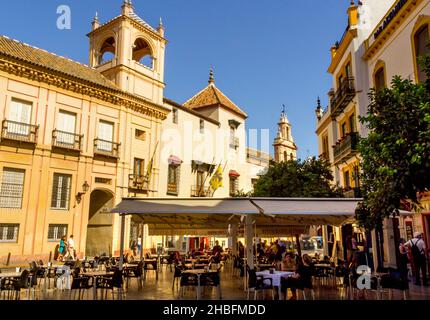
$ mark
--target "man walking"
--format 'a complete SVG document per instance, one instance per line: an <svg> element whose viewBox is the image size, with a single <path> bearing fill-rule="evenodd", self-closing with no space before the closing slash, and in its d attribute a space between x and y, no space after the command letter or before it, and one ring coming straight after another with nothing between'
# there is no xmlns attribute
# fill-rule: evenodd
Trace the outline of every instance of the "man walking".
<svg viewBox="0 0 430 320"><path fill-rule="evenodd" d="M67 242L67 246L68 252L67 257L70 256L74 261L75 259L75 255L74 242L73 235L70 235L70 236Z"/></svg>
<svg viewBox="0 0 430 320"><path fill-rule="evenodd" d="M405 245L411 248L415 269L415 285L421 285L420 276L420 272L422 272L423 283L424 287L428 285L427 278L426 247L423 239L422 238L422 233L418 232L414 232L414 238L408 241Z"/></svg>

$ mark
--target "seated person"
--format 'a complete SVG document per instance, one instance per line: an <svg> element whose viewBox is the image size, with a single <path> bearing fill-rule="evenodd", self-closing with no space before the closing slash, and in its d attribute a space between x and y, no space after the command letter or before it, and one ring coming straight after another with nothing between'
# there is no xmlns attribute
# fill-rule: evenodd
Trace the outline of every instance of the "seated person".
<svg viewBox="0 0 430 320"><path fill-rule="evenodd" d="M309 255L305 254L302 258L300 263L298 263L297 271L296 271L295 275L285 279L282 279L282 289L287 295L287 290L289 287L292 293L290 300L296 300L297 298L296 290L301 287L310 288L312 287L312 260Z"/></svg>
<svg viewBox="0 0 430 320"><path fill-rule="evenodd" d="M287 253L285 256L285 257L281 264L281 271L283 271L296 272L297 268L297 264L295 256L291 253Z"/></svg>

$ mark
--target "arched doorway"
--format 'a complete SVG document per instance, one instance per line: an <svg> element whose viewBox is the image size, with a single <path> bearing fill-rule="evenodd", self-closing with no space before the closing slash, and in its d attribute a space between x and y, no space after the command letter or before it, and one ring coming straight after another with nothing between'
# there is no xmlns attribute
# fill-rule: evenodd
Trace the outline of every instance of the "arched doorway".
<svg viewBox="0 0 430 320"><path fill-rule="evenodd" d="M90 200L89 217L87 230L86 251L86 256L99 256L102 254L110 254L112 250L113 236L113 215L109 213L114 205L114 195L108 191L102 190L94 190L91 194Z"/></svg>

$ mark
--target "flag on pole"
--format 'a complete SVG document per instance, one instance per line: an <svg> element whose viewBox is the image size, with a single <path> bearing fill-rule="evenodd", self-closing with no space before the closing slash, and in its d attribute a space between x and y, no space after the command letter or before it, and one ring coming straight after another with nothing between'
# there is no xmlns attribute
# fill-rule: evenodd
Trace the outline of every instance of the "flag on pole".
<svg viewBox="0 0 430 320"><path fill-rule="evenodd" d="M158 145L158 141L157 144L154 150L153 156L148 164L146 177L148 182L151 180L152 174L156 152Z"/></svg>
<svg viewBox="0 0 430 320"><path fill-rule="evenodd" d="M216 191L218 188L223 187L223 169L221 163L216 170L214 174L210 180L210 185L213 191Z"/></svg>

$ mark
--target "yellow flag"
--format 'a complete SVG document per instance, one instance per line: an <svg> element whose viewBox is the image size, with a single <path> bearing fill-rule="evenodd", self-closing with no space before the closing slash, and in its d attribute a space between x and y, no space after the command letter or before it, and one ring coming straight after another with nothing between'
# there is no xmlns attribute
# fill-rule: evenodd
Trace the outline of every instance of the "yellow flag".
<svg viewBox="0 0 430 320"><path fill-rule="evenodd" d="M158 146L158 141L155 147L153 155L149 163L148 164L146 176L149 183L150 179L151 180L153 168L155 155L156 155L156 151Z"/></svg>
<svg viewBox="0 0 430 320"><path fill-rule="evenodd" d="M221 165L220 164L209 182L212 189L212 190L216 191L218 188L223 187L223 178L222 173L223 175L223 169Z"/></svg>

